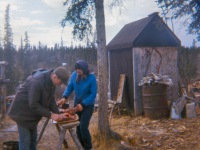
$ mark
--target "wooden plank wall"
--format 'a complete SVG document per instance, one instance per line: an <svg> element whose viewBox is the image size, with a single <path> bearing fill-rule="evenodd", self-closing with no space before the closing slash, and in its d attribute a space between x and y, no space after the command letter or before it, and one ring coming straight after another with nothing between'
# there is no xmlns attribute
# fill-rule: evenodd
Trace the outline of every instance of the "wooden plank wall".
<svg viewBox="0 0 200 150"><path fill-rule="evenodd" d="M200 51L196 57L197 57L196 61L197 59L196 64L197 62L196 66L196 70L197 68L196 73L196 79L194 80L196 80L200 79Z"/></svg>
<svg viewBox="0 0 200 150"><path fill-rule="evenodd" d="M169 75L173 82L173 87L169 88L169 100L177 99L178 97L178 74L177 59L178 49L175 47L158 47L154 48L150 47L145 47L141 48L134 48L132 49L133 53L133 81L134 89L133 93L135 93L134 96L134 105L135 115L139 115L143 113L142 95L141 91L141 87L137 86L144 76L151 74L149 73L158 73L162 75Z"/></svg>

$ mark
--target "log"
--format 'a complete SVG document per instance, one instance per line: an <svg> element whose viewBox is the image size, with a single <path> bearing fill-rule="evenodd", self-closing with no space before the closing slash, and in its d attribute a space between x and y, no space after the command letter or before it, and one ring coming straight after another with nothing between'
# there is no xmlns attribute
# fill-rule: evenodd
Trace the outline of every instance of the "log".
<svg viewBox="0 0 200 150"><path fill-rule="evenodd" d="M64 138L63 144L65 148L69 148L68 144L66 139ZM56 124L56 127L59 134L60 134L61 130L60 132L60 128L58 124Z"/></svg>
<svg viewBox="0 0 200 150"><path fill-rule="evenodd" d="M71 135L71 136L73 139L78 149L79 150L83 150L83 148L78 138L77 137L76 132L75 134L74 128L70 128L72 129L69 129L69 131Z"/></svg>
<svg viewBox="0 0 200 150"><path fill-rule="evenodd" d="M39 134L37 138L37 144L38 144L41 138L46 127L49 121L49 118L46 118L46 119Z"/></svg>

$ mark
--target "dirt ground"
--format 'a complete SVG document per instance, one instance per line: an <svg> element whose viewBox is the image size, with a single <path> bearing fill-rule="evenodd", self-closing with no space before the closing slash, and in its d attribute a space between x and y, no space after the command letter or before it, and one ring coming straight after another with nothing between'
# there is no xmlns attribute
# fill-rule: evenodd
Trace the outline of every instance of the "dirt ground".
<svg viewBox="0 0 200 150"><path fill-rule="evenodd" d="M131 117L127 115L118 116L114 116L112 120L112 124L111 129L116 132L120 134L123 138L119 141L111 140L107 146L99 142L96 138L97 131L98 113L94 112L90 125L90 130L92 135L93 141L93 149L96 150L145 150L149 149L154 150L200 150L200 115L198 114L196 118L185 118L178 120L173 120L168 118L164 119L156 120L151 120L143 116L137 117ZM50 120L41 140L38 145L38 150L56 150L59 138L58 137L58 133L54 124ZM13 140L18 140L18 136L16 124L7 117L3 122L0 122L0 150L3 149L3 142ZM75 150L77 149L68 131L65 135L69 145L69 150ZM40 121L38 130L40 130L45 120L45 118Z"/></svg>

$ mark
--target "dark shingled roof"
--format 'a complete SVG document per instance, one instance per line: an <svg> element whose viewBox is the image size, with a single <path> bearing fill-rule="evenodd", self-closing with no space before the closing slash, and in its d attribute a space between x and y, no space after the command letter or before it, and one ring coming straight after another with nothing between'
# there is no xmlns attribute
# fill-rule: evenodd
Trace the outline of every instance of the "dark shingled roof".
<svg viewBox="0 0 200 150"><path fill-rule="evenodd" d="M156 18L160 18L162 21L162 19L158 14L157 12L151 14L147 17L131 23L125 25L112 40L108 43L107 48L108 50L122 48L126 48L133 47L134 45L134 43L139 36L150 23L151 22ZM176 45L180 45L180 41L176 36L169 28L164 22L163 23L166 27L166 28L171 36L173 37L173 41L174 39L178 44Z"/></svg>

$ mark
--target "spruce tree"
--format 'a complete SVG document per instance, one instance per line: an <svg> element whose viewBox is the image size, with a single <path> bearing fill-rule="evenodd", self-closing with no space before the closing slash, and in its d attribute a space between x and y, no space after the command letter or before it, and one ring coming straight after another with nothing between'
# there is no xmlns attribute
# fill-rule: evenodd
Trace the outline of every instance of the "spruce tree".
<svg viewBox="0 0 200 150"><path fill-rule="evenodd" d="M8 64L6 68L5 73L6 78L8 78L12 81L8 84L8 94L13 94L11 93L15 92L15 86L16 84L15 75L14 71L16 70L14 65L15 63L15 59L14 61L15 55L15 51L16 53L13 43L13 36L12 29L10 23L10 5L7 5L5 13L5 21L4 28L5 32L4 41L4 57L3 55L4 60L8 62Z"/></svg>

